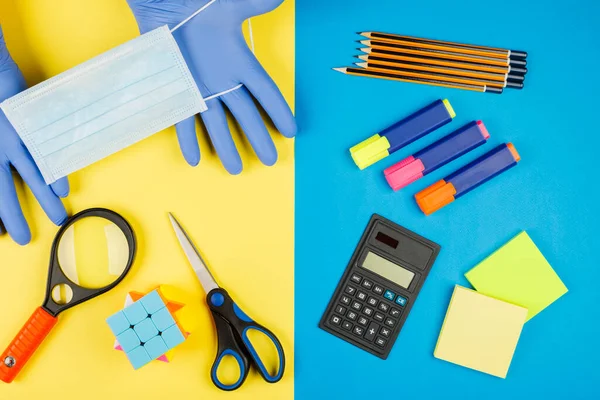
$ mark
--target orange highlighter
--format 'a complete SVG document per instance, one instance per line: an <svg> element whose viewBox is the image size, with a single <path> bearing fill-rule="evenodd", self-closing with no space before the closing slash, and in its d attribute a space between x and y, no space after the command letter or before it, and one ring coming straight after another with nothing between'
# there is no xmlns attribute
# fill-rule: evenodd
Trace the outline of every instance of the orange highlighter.
<svg viewBox="0 0 600 400"><path fill-rule="evenodd" d="M422 211L427 215L431 214L505 171L517 165L520 160L520 157L512 143L500 145L484 155L463 167L415 195L416 202Z"/></svg>

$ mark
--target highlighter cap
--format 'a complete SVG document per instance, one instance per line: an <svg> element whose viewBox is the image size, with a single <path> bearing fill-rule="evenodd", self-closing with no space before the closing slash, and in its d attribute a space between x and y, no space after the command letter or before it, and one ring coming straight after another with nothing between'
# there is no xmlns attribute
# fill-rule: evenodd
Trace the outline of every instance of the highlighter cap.
<svg viewBox="0 0 600 400"><path fill-rule="evenodd" d="M451 183L447 183L445 180L441 180L415 195L416 202L421 210L427 215L429 215L440 209L454 201L456 192L454 187Z"/></svg>
<svg viewBox="0 0 600 400"><path fill-rule="evenodd" d="M391 188L396 191L423 177L423 172L425 167L422 161L411 156L384 170L384 174L387 181Z"/></svg>
<svg viewBox="0 0 600 400"><path fill-rule="evenodd" d="M361 170L388 156L389 152L390 144L387 138L383 137L378 134L375 134L366 140L352 147L350 150L351 155L355 163Z"/></svg>

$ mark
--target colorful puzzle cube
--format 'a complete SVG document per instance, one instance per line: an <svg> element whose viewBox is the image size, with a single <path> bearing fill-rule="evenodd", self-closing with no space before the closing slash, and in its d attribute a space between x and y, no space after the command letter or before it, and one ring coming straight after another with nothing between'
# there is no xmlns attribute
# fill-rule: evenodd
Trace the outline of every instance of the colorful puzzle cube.
<svg viewBox="0 0 600 400"><path fill-rule="evenodd" d="M188 335L182 328L174 314L185 305L166 299L160 287L148 293L130 292L127 296L124 309L109 317L107 322L111 330L116 337L115 348L125 352L134 369L138 369L155 359L166 362L170 362L170 353L173 348L184 342Z"/></svg>

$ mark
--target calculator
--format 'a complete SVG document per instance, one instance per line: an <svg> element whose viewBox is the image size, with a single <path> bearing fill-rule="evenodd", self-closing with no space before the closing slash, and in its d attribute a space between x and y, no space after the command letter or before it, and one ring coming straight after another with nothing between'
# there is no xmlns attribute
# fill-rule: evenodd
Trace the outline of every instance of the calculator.
<svg viewBox="0 0 600 400"><path fill-rule="evenodd" d="M320 328L382 359L386 359L400 331L441 248L439 245L408 230L374 213L319 324Z"/></svg>

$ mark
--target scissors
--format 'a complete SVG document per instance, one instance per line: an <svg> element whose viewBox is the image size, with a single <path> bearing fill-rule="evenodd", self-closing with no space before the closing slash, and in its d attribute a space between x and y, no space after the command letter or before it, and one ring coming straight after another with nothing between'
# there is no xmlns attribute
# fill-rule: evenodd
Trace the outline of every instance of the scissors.
<svg viewBox="0 0 600 400"><path fill-rule="evenodd" d="M7 348L0 356L0 381L11 383L19 373L57 323L59 314L68 309L102 294L112 289L122 281L131 269L136 253L136 241L133 229L123 217L109 209L95 208L83 211L70 218L59 230L52 246L45 300L42 306L37 308L21 330ZM77 275L77 269L67 269L68 265L61 257L60 247L67 232L75 225L86 219L102 219L105 225L113 225L122 233L123 247L127 252L120 265L116 274L111 273L109 282L102 282L80 281ZM65 301L55 299L56 289L64 285L73 295ZM86 269L80 264L77 268Z"/></svg>
<svg viewBox="0 0 600 400"><path fill-rule="evenodd" d="M216 387L225 391L235 390L242 386L248 375L250 364L254 365L264 380L270 383L275 383L281 380L285 369L285 355L281 344L277 337L269 330L256 322L245 314L230 297L227 291L218 285L191 239L173 215L169 213L169 217L181 246L207 295L206 300L211 311L216 328L218 340L218 346L216 358L211 370L211 378ZM249 338L248 333L254 330L267 336L277 349L279 364L276 372L272 374L262 361ZM225 356L233 356L238 364L240 371L239 379L234 383L229 385L222 382L216 374Z"/></svg>

